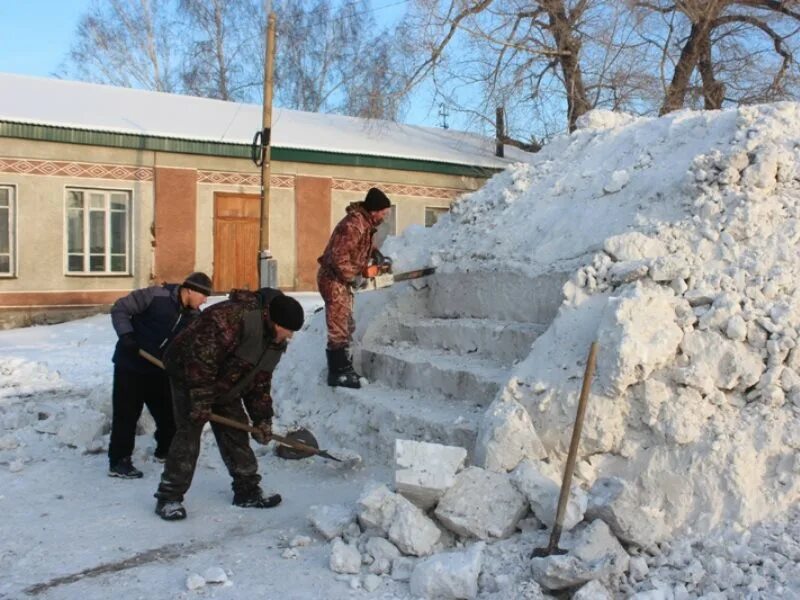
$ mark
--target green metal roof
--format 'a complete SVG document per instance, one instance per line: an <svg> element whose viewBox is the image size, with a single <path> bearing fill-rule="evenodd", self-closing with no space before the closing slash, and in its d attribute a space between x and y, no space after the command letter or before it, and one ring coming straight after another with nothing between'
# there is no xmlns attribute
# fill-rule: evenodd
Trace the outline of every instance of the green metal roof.
<svg viewBox="0 0 800 600"><path fill-rule="evenodd" d="M251 146L243 144L191 140L136 134L111 132L0 120L0 137L97 146L232 158L251 158ZM271 150L271 160L276 161L364 167L423 172L480 178L487 178L501 170L493 168L441 162L360 154L353 154L273 146Z"/></svg>

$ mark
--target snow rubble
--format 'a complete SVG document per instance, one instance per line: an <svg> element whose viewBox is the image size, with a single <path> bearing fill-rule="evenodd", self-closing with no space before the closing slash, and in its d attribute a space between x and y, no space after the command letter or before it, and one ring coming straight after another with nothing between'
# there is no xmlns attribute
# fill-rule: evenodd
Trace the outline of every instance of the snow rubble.
<svg viewBox="0 0 800 600"><path fill-rule="evenodd" d="M406 540L402 553L420 557L411 574L412 592L431 598L540 598L561 589L577 597L690 598L799 597L797 503L800 498L800 255L800 104L783 103L712 112L678 112L655 120L595 111L583 118L578 131L553 141L527 163L514 165L462 199L431 229L413 228L383 246L399 271L433 263L436 276L357 297L355 360L372 382L358 393L325 388L323 343L324 325L319 315L295 341L275 378L285 392L277 408L282 421L311 423L342 445L358 446L368 460L387 459L398 437L464 447L470 459L435 504L407 505L401 525L397 516L404 496L386 487L370 492L377 520L360 524L397 543L411 523L424 523L424 540ZM590 396L562 546L569 554L530 561L531 549L546 545L589 345L599 341L597 372Z"/></svg>

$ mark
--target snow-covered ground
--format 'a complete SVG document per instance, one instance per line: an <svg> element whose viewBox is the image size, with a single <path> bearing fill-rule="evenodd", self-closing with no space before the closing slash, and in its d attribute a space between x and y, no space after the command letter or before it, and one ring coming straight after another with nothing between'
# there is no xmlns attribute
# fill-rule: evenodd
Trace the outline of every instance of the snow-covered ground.
<svg viewBox="0 0 800 600"><path fill-rule="evenodd" d="M313 533L305 516L313 504L354 503L366 480L387 478L385 466L365 465L359 468L340 468L324 460L284 461L267 449L257 448L265 489L282 493L284 502L273 510L247 510L231 506L230 481L212 439L206 439L195 479L186 502L189 519L168 524L153 514L155 489L163 466L153 460L152 422L146 415L141 422L146 433L138 436L134 463L145 472L142 480L108 478L106 450L112 374L111 356L116 338L107 314L70 322L0 332L0 559L0 598L16 599L25 597L86 599L129 598L350 598L365 594L353 591L350 576L339 582L328 568L329 546ZM187 590L187 577L216 567L224 569L231 584L209 584L195 592ZM407 585L388 580L369 597L406 598ZM316 294L298 297L309 312L320 304ZM287 553L293 540L304 544L303 535L312 541ZM107 417L98 425L92 417L96 411Z"/></svg>
<svg viewBox="0 0 800 600"><path fill-rule="evenodd" d="M434 264L439 268L433 277L357 296L354 361L371 382L359 391L326 387L323 314L314 314L292 342L273 379L279 428L307 424L331 452L361 451L363 466L348 469L317 459L288 463L259 448L266 488L282 492L284 503L272 511L247 511L231 507L228 479L209 434L187 502L188 520L166 524L152 513L160 466L152 462L151 422L144 418L134 461L146 471L143 481L113 481L105 475L113 335L107 315L55 326L0 332L0 489L4 529L0 549L0 597L108 598L173 597L393 598L574 599L631 598L638 600L800 598L800 287L800 104L786 103L714 112L679 112L654 120L597 111L584 116L576 133L556 139L526 163L514 165L459 201L432 229L412 228L383 246L398 271ZM547 543L590 341L601 346L561 543L569 554L531 560L531 551ZM403 476L390 468L395 438L462 446L426 453L411 444L403 449ZM209 569L222 569L232 583L187 588ZM319 524L320 517L344 514L339 528ZM303 297L310 314L318 299Z"/></svg>

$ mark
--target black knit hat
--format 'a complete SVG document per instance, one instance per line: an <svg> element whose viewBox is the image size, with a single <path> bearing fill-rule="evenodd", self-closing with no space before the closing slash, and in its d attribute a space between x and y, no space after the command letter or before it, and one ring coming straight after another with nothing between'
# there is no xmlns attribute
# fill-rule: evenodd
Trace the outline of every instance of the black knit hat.
<svg viewBox="0 0 800 600"><path fill-rule="evenodd" d="M187 276L181 286L181 287L195 291L209 297L213 292L212 281L204 272L194 272Z"/></svg>
<svg viewBox="0 0 800 600"><path fill-rule="evenodd" d="M269 316L273 323L291 331L297 331L302 327L304 320L304 312L302 307L298 301L291 297L286 295L280 295L271 300L269 307Z"/></svg>
<svg viewBox="0 0 800 600"><path fill-rule="evenodd" d="M391 207L391 202L384 192L377 188L370 188L364 200L364 207L367 211L376 212Z"/></svg>

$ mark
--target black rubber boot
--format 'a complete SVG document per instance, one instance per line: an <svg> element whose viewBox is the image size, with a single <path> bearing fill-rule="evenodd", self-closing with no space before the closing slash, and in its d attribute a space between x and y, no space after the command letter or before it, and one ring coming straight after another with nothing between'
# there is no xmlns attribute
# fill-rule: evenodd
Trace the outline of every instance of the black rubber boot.
<svg viewBox="0 0 800 600"><path fill-rule="evenodd" d="M354 369L348 351L348 347L334 350L326 350L328 362L328 385L334 387L346 387L356 389L361 388L360 377Z"/></svg>

